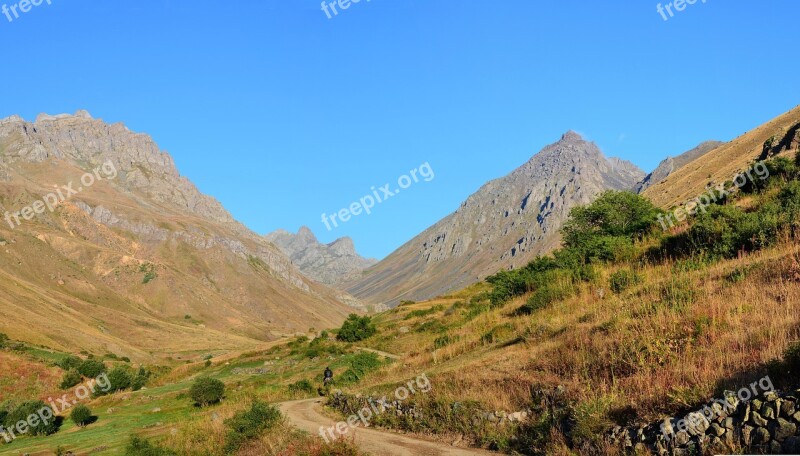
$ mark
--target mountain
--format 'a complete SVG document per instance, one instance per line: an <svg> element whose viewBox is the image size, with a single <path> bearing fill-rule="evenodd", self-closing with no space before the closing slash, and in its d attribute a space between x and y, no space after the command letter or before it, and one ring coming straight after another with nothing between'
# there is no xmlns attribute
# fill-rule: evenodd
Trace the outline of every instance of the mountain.
<svg viewBox="0 0 800 456"><path fill-rule="evenodd" d="M160 150L150 136L132 132L122 124L110 125L82 111L72 115L41 115L32 123L15 116L0 121L0 215L0 290L0 304L4 309L0 330L13 338L65 350L87 349L93 352L114 352L138 359L171 352L247 347L288 334L337 325L353 310L339 299L342 293L306 278L279 249L232 218L218 201L199 192L188 179L180 175L170 155Z"/></svg>
<svg viewBox="0 0 800 456"><path fill-rule="evenodd" d="M650 187L645 189L643 194L661 207L666 208L682 205L687 201L704 193L708 186L715 186L733 180L737 174L745 171L756 161L784 154L792 158L794 153L800 149L800 105L786 113L716 148L693 161L691 166L685 166L675 171L663 180L654 182Z"/></svg>
<svg viewBox="0 0 800 456"><path fill-rule="evenodd" d="M347 290L356 297L371 303L397 304L400 300L421 300L462 288L502 269L523 266L536 256L548 252L559 245L559 229L573 207L588 203L605 190L632 189L646 174L630 162L604 156L595 144L588 142L575 132L568 132L556 143L548 146L506 177L489 182L464 202L457 210L404 245L385 259L364 272L363 277L347 284Z"/></svg>
<svg viewBox="0 0 800 456"><path fill-rule="evenodd" d="M350 237L341 238L329 244L321 244L310 229L304 226L295 235L281 229L265 236L267 240L280 248L292 261L295 266L307 276L321 283L336 286L358 277L363 270L375 264L378 260L362 258L356 251L354 243Z"/></svg>
<svg viewBox="0 0 800 456"><path fill-rule="evenodd" d="M652 173L648 174L642 182L637 185L635 189L637 193L641 193L652 185L660 182L676 171L701 157L724 144L724 142L716 141L707 141L702 143L693 149L676 157L669 157L660 163L656 169Z"/></svg>

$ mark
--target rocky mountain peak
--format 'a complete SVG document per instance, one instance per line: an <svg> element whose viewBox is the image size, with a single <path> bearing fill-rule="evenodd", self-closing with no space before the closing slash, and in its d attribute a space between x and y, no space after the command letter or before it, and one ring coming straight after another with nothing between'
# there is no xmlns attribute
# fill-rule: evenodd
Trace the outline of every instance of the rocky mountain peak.
<svg viewBox="0 0 800 456"><path fill-rule="evenodd" d="M357 252L353 240L348 237L343 237L329 244L321 244L309 227L302 226L296 235L283 230L278 230L265 236L267 240L280 248L305 275L321 283L332 285L338 285L359 275L363 270L377 262L376 260L363 258Z"/></svg>

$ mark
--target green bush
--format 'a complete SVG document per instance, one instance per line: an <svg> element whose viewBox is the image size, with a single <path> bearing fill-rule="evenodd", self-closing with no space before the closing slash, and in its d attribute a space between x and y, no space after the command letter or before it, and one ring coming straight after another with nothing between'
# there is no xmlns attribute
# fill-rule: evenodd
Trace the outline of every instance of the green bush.
<svg viewBox="0 0 800 456"><path fill-rule="evenodd" d="M65 372L61 382L60 387L63 390L73 387L77 385L82 382L82 377L78 371L74 369L70 369L69 371Z"/></svg>
<svg viewBox="0 0 800 456"><path fill-rule="evenodd" d="M19 422L27 422L29 417L33 415L39 415L42 411L41 415L45 416L49 414L52 418L56 416L53 412L52 408L43 401L38 400L36 401L28 401L21 404L17 407L9 412L5 418L5 425L8 429L14 426ZM46 423L39 420L36 426L29 427L27 435L38 436L43 436L52 434L56 432L58 428L55 418ZM44 409L49 409L49 413L43 413Z"/></svg>
<svg viewBox="0 0 800 456"><path fill-rule="evenodd" d="M610 278L610 288L614 293L619 294L633 286L642 282L641 276L634 271L627 269L623 269L612 274Z"/></svg>
<svg viewBox="0 0 800 456"><path fill-rule="evenodd" d="M337 339L346 342L356 342L364 340L370 337L376 333L377 329L371 318L367 316L360 317L355 314L351 314L342 326L337 335Z"/></svg>
<svg viewBox="0 0 800 456"><path fill-rule="evenodd" d="M791 374L792 378L796 378L800 373L800 342L794 342L785 350L784 355L784 363L790 374Z"/></svg>
<svg viewBox="0 0 800 456"><path fill-rule="evenodd" d="M136 375L132 377L131 386L131 391L138 391L142 389L147 383L152 373L141 365Z"/></svg>
<svg viewBox="0 0 800 456"><path fill-rule="evenodd" d="M217 403L223 399L225 388L224 383L218 380L207 377L201 377L194 382L190 390L190 396L199 406L206 406Z"/></svg>
<svg viewBox="0 0 800 456"><path fill-rule="evenodd" d="M295 394L313 394L316 390L313 385L309 380L304 379L291 384L288 387L290 393Z"/></svg>
<svg viewBox="0 0 800 456"><path fill-rule="evenodd" d="M226 453L230 454L234 453L248 441L257 437L263 432L276 426L281 421L282 416L279 410L275 407L263 402L255 400L249 410L236 413L233 417L225 421L225 424L228 429L226 437L225 449Z"/></svg>
<svg viewBox="0 0 800 456"><path fill-rule="evenodd" d="M132 383L132 378L128 370L120 367L114 369L108 373L108 380L110 387L108 393L112 393L118 391L124 390L130 388Z"/></svg>
<svg viewBox="0 0 800 456"><path fill-rule="evenodd" d="M133 435L125 449L125 456L177 456L177 453L173 451L153 444L146 440Z"/></svg>
<svg viewBox="0 0 800 456"><path fill-rule="evenodd" d="M382 364L377 354L371 353L358 353L349 361L349 367L340 377L338 383L345 384L352 384L360 382L366 375L380 368Z"/></svg>
<svg viewBox="0 0 800 456"><path fill-rule="evenodd" d="M573 293L569 288L557 285L550 285L538 289L529 297L526 303L517 310L517 315L530 315L537 311L548 307L554 303L569 298Z"/></svg>
<svg viewBox="0 0 800 456"><path fill-rule="evenodd" d="M458 339L446 334L435 339L434 344L434 349L440 349L452 344Z"/></svg>
<svg viewBox="0 0 800 456"><path fill-rule="evenodd" d="M78 404L71 412L70 417L73 422L80 427L83 427L90 423L91 419L93 418L91 410L86 406L82 404Z"/></svg>
<svg viewBox="0 0 800 456"><path fill-rule="evenodd" d="M91 359L89 359L84 361L79 365L77 369L80 374L85 377L90 378L95 378L106 371L106 366L102 361Z"/></svg>
<svg viewBox="0 0 800 456"><path fill-rule="evenodd" d="M69 355L57 361L55 365L66 371L73 369L78 369L84 360L76 356Z"/></svg>
<svg viewBox="0 0 800 456"><path fill-rule="evenodd" d="M2 333L0 333L0 349L3 349L7 347L8 346L9 338L6 334Z"/></svg>

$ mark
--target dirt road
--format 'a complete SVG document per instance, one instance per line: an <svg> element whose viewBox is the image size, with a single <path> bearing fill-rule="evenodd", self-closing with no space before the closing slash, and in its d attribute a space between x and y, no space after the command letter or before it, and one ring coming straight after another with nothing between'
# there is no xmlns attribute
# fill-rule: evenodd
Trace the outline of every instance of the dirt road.
<svg viewBox="0 0 800 456"><path fill-rule="evenodd" d="M383 431L360 427L351 430L347 437L354 437L356 445L362 450L376 456L453 456L476 455L494 455L498 454L479 450L456 448L445 444L427 441ZM319 398L283 403L278 406L288 418L290 423L297 428L316 436L320 436L320 427L328 428L336 424L333 420L322 415L321 410L324 399Z"/></svg>

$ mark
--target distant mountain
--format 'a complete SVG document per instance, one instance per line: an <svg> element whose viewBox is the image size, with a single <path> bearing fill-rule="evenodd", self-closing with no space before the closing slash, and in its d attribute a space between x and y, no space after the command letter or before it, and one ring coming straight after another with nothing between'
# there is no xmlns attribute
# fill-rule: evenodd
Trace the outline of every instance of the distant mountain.
<svg viewBox="0 0 800 456"><path fill-rule="evenodd" d="M613 158L606 158L596 145L586 141L578 133L568 132L558 142L547 147L506 177L489 182L464 202L459 209L401 247L384 260L364 272L363 277L348 283L347 290L355 296L368 302L395 305L401 300L420 300L462 288L502 269L523 266L532 259L557 247L560 241L559 230L573 207L591 202L600 193L607 190L631 190L645 177L645 173L630 162Z"/></svg>
<svg viewBox="0 0 800 456"><path fill-rule="evenodd" d="M342 293L306 278L278 248L233 219L217 200L202 194L188 179L180 175L171 157L157 146L150 136L132 132L122 124L109 125L81 110L76 115L40 116L32 123L15 116L0 121L0 217L0 277L0 304L4 309L0 330L13 338L66 350L86 349L96 353L113 352L141 359L167 352L249 347L260 341L337 325L353 310L341 300ZM51 210L32 212L24 208L43 208L35 203L61 189L64 199Z"/></svg>
<svg viewBox="0 0 800 456"><path fill-rule="evenodd" d="M321 244L310 229L304 225L296 235L283 230L276 231L265 236L266 240L273 243L280 248L305 275L321 283L336 286L360 276L363 270L377 263L377 260L363 258L357 253L352 239L348 237L341 238L329 244Z"/></svg>
<svg viewBox="0 0 800 456"><path fill-rule="evenodd" d="M676 171L724 144L724 142L716 141L707 141L702 143L695 148L676 157L670 157L661 162L653 172L647 175L643 181L637 185L635 189L637 193L641 193L651 186L662 181Z"/></svg>

